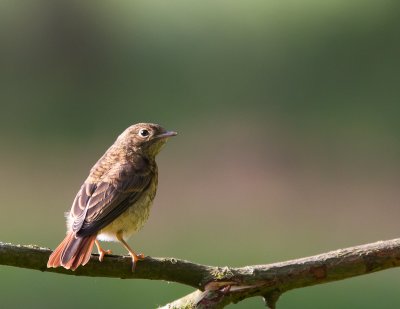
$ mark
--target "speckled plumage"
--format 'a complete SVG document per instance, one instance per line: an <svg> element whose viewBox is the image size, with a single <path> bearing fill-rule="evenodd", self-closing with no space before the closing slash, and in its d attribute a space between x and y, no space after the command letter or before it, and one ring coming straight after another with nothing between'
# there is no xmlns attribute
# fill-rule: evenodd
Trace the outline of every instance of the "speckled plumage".
<svg viewBox="0 0 400 309"><path fill-rule="evenodd" d="M168 137L176 135L176 133L168 131L155 124L141 123L132 126L125 130L116 141L97 162L92 168L88 177L81 187L72 205L71 210L67 216L67 236L49 258L48 267L56 267L61 266L74 270L80 265L86 264L90 257L90 253L95 242L101 254L100 259L104 256L105 250L101 249L96 239L108 241L120 241L129 251L134 262L140 258L133 252L125 242L128 238L142 227L149 217L150 208L155 197L158 181L157 166L155 159Z"/></svg>

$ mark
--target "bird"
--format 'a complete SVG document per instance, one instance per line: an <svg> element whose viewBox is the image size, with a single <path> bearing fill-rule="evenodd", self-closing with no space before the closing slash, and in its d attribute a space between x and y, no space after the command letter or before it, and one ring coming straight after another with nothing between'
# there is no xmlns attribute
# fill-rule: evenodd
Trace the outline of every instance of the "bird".
<svg viewBox="0 0 400 309"><path fill-rule="evenodd" d="M100 263L110 251L102 248L99 241L115 241L120 243L128 252L132 260L132 271L134 271L138 260L144 259L144 254L138 254L128 245L127 240L144 225L149 216L150 209L156 194L158 182L158 170L155 158L170 137L177 135L176 131L168 131L159 125L152 123L138 123L127 128L116 140L91 169L89 175L83 183L72 204L70 212L66 214L67 233L64 239L53 252L50 256L47 264L48 268L62 267L74 271L81 265L88 264L94 244L98 249Z"/></svg>

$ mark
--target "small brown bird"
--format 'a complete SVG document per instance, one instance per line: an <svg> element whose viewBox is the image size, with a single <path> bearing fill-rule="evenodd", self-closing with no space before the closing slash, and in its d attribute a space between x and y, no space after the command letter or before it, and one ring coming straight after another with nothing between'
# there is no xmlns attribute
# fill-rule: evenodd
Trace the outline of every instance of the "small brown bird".
<svg viewBox="0 0 400 309"><path fill-rule="evenodd" d="M65 238L54 251L49 258L47 267L57 267L62 266L68 269L75 270L79 265L84 265L89 261L94 243L96 244L99 254L99 261L103 260L105 254L111 254L111 250L105 250L100 246L99 241L119 241L128 251L132 259L132 271L134 270L137 261L144 258L144 254L136 254L126 242L129 237L143 226L149 215L150 208L156 193L158 178L157 166L155 158L168 138L178 133L171 131L167 131L157 124L145 123L139 123L129 127L119 136L115 142L97 162L92 168L88 177L85 181L77 194L67 217L67 234Z"/></svg>

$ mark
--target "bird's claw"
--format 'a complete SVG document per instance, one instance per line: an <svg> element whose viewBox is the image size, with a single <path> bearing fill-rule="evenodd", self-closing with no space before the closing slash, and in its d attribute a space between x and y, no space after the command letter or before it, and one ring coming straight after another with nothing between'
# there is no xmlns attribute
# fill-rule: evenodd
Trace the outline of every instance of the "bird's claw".
<svg viewBox="0 0 400 309"><path fill-rule="evenodd" d="M99 261L102 262L104 258L105 255L109 255L113 253L112 252L111 250L105 250L101 249L103 250L99 250Z"/></svg>
<svg viewBox="0 0 400 309"><path fill-rule="evenodd" d="M138 254L131 254L132 260L132 272L134 272L136 267L136 262L144 259L145 257L146 256L142 253Z"/></svg>

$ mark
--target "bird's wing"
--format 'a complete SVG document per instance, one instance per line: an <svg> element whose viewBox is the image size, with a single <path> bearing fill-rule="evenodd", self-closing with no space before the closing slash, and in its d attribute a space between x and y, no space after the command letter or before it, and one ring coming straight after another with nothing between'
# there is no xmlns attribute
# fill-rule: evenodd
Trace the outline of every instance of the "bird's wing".
<svg viewBox="0 0 400 309"><path fill-rule="evenodd" d="M72 205L71 214L74 219L72 229L79 236L85 236L94 234L103 228L114 220L135 202L148 187L155 174L150 169L145 171L137 171L131 165L125 164L113 169L109 172L110 176L105 178L103 181L96 183L85 182L78 193Z"/></svg>

